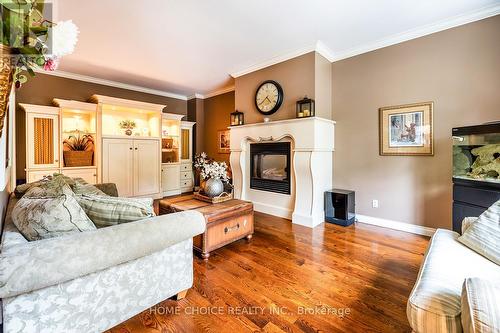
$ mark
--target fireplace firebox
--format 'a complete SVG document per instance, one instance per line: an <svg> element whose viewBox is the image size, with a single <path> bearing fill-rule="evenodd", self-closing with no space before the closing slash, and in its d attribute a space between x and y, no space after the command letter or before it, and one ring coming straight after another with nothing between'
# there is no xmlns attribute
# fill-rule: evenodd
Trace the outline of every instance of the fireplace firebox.
<svg viewBox="0 0 500 333"><path fill-rule="evenodd" d="M250 188L260 190L285 194L290 194L291 166L290 157L291 147L290 142L274 142L272 143L254 143L250 144Z"/></svg>

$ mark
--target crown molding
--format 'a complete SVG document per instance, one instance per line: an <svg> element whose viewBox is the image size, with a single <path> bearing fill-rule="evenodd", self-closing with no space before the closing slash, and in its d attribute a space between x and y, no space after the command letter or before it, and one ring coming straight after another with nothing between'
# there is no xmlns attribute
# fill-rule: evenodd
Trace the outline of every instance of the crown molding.
<svg viewBox="0 0 500 333"><path fill-rule="evenodd" d="M205 97L201 94L195 93L195 94L188 96L187 99L189 100L197 98L198 99L202 99Z"/></svg>
<svg viewBox="0 0 500 333"><path fill-rule="evenodd" d="M215 91L211 92L207 94L203 95L204 100L205 99L219 95L227 93L233 91L235 91L235 87L233 86L231 86L229 87Z"/></svg>
<svg viewBox="0 0 500 333"><path fill-rule="evenodd" d="M321 55L328 60L328 61L333 62L335 58L334 55L333 51L330 50L322 41L318 40L316 44L315 51Z"/></svg>
<svg viewBox="0 0 500 333"><path fill-rule="evenodd" d="M204 95L202 94L198 94L198 93L188 96L188 100L196 98L199 99L205 99L219 95L227 93L233 91L235 91L235 87L233 86L231 86L220 90L214 91Z"/></svg>
<svg viewBox="0 0 500 333"><path fill-rule="evenodd" d="M256 71L291 59L298 57L311 52L316 52L325 57L328 61L333 62L334 56L333 52L321 41L319 40L315 43L289 53L268 60L249 67L243 70L230 74L234 78L236 78Z"/></svg>
<svg viewBox="0 0 500 333"><path fill-rule="evenodd" d="M500 4L484 7L474 11L456 16L434 23L400 33L372 42L361 45L341 52L337 52L333 55L332 62L341 60L379 49L428 35L477 21L500 14Z"/></svg>
<svg viewBox="0 0 500 333"><path fill-rule="evenodd" d="M295 58L308 53L312 52L316 50L317 43L312 44L297 50L287 53L283 55L274 57L268 60L258 63L247 68L230 74L233 78L237 78L242 76L259 70L291 59Z"/></svg>
<svg viewBox="0 0 500 333"><path fill-rule="evenodd" d="M89 76L62 71L46 71L39 69L35 69L35 72L43 74L81 81L113 87L123 89L135 91L155 95L167 97L183 100L189 99L184 95L177 94L169 92L154 89L118 82Z"/></svg>
<svg viewBox="0 0 500 333"><path fill-rule="evenodd" d="M337 61L355 56L382 48L425 36L434 33L477 21L500 14L500 4L484 7L474 11L456 16L431 24L400 33L372 42L339 52L334 52L330 49L320 40L315 43L285 54L281 56L277 56L265 61L261 62L239 71L234 72L230 74L233 78L239 77L256 71L297 57L314 51L320 54L331 62Z"/></svg>

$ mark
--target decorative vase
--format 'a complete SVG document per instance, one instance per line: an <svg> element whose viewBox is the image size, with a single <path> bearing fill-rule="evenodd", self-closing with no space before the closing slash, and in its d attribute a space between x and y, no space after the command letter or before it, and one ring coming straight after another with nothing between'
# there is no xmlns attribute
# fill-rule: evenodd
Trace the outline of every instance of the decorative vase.
<svg viewBox="0 0 500 333"><path fill-rule="evenodd" d="M10 56L10 49L6 46L0 44L0 135L1 137L4 125L5 116L6 117L9 100L9 98L12 88L14 69L12 65L12 60Z"/></svg>
<svg viewBox="0 0 500 333"><path fill-rule="evenodd" d="M133 132L132 131L131 129L126 129L125 133L127 136L131 136Z"/></svg>
<svg viewBox="0 0 500 333"><path fill-rule="evenodd" d="M223 182L220 179L216 178L211 178L206 181L204 188L204 193L209 197L215 197L219 195L223 192L224 188Z"/></svg>

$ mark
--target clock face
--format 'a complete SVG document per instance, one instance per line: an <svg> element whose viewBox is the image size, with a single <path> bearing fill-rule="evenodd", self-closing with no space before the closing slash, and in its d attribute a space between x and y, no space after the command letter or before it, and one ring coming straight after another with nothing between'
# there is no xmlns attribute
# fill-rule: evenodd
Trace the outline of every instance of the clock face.
<svg viewBox="0 0 500 333"><path fill-rule="evenodd" d="M259 112L265 115L270 115L274 113L278 110L282 103L283 99L283 91L281 87L277 82L269 80L262 83L257 90L255 97L255 104Z"/></svg>

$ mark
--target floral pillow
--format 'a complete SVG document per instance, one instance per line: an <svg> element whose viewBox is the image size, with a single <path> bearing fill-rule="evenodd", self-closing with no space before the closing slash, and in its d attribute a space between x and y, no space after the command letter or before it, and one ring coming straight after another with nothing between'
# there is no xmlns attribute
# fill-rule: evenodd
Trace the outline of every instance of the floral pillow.
<svg viewBox="0 0 500 333"><path fill-rule="evenodd" d="M36 187L26 193L16 204L12 212L12 221L24 237L31 241L62 236L67 234L92 230L96 230L95 226L85 213L78 203L74 195L68 185L64 184L58 195L55 189L51 187L45 189Z"/></svg>

